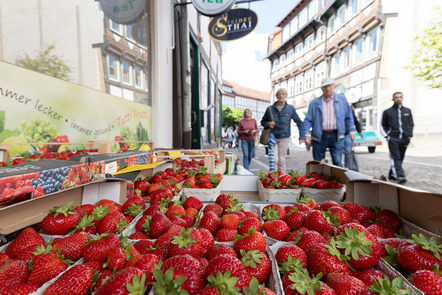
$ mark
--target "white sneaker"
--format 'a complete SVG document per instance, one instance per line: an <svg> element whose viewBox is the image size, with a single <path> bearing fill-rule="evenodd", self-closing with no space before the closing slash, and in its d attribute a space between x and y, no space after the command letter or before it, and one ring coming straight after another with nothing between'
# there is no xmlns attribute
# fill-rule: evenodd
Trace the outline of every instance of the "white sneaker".
<svg viewBox="0 0 442 295"><path fill-rule="evenodd" d="M268 158L268 155L263 156L266 158Z"/></svg>

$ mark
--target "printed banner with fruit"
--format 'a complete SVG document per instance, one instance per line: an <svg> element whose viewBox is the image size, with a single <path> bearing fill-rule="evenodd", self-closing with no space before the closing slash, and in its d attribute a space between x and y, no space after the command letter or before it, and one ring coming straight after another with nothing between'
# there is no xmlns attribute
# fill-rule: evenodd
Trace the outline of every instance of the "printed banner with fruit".
<svg viewBox="0 0 442 295"><path fill-rule="evenodd" d="M150 141L151 127L151 107L130 101L35 72L10 64L0 62L0 143L19 143L19 145L10 145L10 156L31 155L51 146L37 145L31 143L47 143L51 142L64 143L84 143L88 141L119 141L134 142L135 148L143 141ZM61 145L53 146L58 152L72 148L81 149L85 146ZM113 151L119 151L121 144L115 143L113 147Z"/></svg>

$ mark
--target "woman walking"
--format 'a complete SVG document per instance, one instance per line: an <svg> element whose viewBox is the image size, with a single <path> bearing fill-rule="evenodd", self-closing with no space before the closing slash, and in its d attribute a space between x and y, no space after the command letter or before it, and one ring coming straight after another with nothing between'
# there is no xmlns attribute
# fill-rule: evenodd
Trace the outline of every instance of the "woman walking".
<svg viewBox="0 0 442 295"><path fill-rule="evenodd" d="M249 166L251 161L254 148L256 134L257 134L258 130L259 132L256 120L252 118L252 111L249 109L245 109L244 111L242 120L239 123L237 131L239 135L241 141L241 145L243 153L243 165L246 170L249 170Z"/></svg>

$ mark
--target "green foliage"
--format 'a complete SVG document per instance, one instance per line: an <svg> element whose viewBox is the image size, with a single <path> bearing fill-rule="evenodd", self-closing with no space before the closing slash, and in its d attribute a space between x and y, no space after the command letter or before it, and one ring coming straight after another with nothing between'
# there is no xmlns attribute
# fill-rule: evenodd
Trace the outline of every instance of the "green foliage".
<svg viewBox="0 0 442 295"><path fill-rule="evenodd" d="M138 141L149 141L148 131L142 126L141 122L138 122L136 129L136 130Z"/></svg>
<svg viewBox="0 0 442 295"><path fill-rule="evenodd" d="M69 77L71 72L70 68L62 58L52 53L55 49L55 44L47 45L47 48L40 51L35 58L31 58L27 53L23 56L16 59L15 63L19 66L54 77L69 81Z"/></svg>
<svg viewBox="0 0 442 295"><path fill-rule="evenodd" d="M222 126L226 127L231 126L236 126L242 118L243 114L243 110L236 108L231 109L226 105L222 104Z"/></svg>
<svg viewBox="0 0 442 295"><path fill-rule="evenodd" d="M442 88L442 12L442 8L436 8L438 12L438 17L430 22L429 26L423 31L423 33L416 37L416 49L414 55L412 56L411 63L407 68L412 71L413 77L423 84L432 88Z"/></svg>

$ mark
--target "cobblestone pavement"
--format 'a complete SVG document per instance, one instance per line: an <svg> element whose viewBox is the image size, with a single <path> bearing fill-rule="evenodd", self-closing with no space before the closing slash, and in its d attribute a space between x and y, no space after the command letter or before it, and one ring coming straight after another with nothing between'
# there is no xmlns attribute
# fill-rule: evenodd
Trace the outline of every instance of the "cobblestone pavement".
<svg viewBox="0 0 442 295"><path fill-rule="evenodd" d="M407 182L403 185L413 188L428 191L434 193L442 193L442 183L440 175L442 170L442 156L435 156L431 157L423 156L426 152L410 152L410 156L407 150L403 166L407 177ZM390 163L388 151L386 147L377 149L375 153L369 153L365 147L356 148L359 165L359 172L374 177L378 177L382 175L387 175L390 167ZM287 160L287 170L293 169L294 171L305 172L306 162L313 160L311 151L307 151L304 147L299 146L290 148L290 156ZM256 158L252 159L250 170L254 175L258 175L258 171L263 171L268 172L268 158L265 157L265 148L261 146L256 150ZM237 149L229 149L226 151L235 153L240 159L240 163L242 166L242 152ZM331 157L327 152L327 157L331 164ZM427 154L433 153L429 150ZM420 157L415 155L420 153Z"/></svg>

